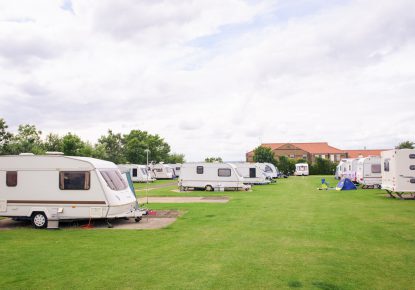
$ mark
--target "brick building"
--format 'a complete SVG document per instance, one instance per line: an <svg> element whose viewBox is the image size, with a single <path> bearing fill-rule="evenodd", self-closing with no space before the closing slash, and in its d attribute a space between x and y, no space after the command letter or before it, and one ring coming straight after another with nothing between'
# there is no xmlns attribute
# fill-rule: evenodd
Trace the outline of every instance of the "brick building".
<svg viewBox="0 0 415 290"><path fill-rule="evenodd" d="M271 148L274 154L275 158L282 156L295 159L304 159L311 163L314 162L317 157L320 157L324 159L329 159L332 161L337 162L344 158L348 158L348 154L347 151L338 149L327 144L327 142L317 142L315 143L267 143L260 145L266 147ZM254 153L253 150L245 154L247 162L253 162L253 157Z"/></svg>

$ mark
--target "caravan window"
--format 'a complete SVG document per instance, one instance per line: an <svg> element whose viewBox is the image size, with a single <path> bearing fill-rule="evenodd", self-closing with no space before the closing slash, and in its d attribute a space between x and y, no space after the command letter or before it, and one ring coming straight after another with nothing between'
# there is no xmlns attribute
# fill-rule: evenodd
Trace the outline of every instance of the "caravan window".
<svg viewBox="0 0 415 290"><path fill-rule="evenodd" d="M389 163L390 159L385 159L384 164L384 170L385 172L389 172Z"/></svg>
<svg viewBox="0 0 415 290"><path fill-rule="evenodd" d="M371 172L374 173L381 173L381 164L372 164L371 167Z"/></svg>
<svg viewBox="0 0 415 290"><path fill-rule="evenodd" d="M266 165L265 168L265 172L272 172L272 170L270 166Z"/></svg>
<svg viewBox="0 0 415 290"><path fill-rule="evenodd" d="M147 175L148 173L148 172L145 168L141 168L141 170L143 174L143 175Z"/></svg>
<svg viewBox="0 0 415 290"><path fill-rule="evenodd" d="M128 185L119 172L120 171L114 170L107 170L103 171L99 171L104 179L109 187L113 190L118 191L126 189Z"/></svg>
<svg viewBox="0 0 415 290"><path fill-rule="evenodd" d="M132 171L132 175L133 177L137 177L137 172L138 174L137 168L133 168Z"/></svg>
<svg viewBox="0 0 415 290"><path fill-rule="evenodd" d="M197 174L203 174L204 172L204 167L202 166L197 166L196 171Z"/></svg>
<svg viewBox="0 0 415 290"><path fill-rule="evenodd" d="M63 171L59 172L59 188L62 190L89 190L90 188L90 172L88 171Z"/></svg>
<svg viewBox="0 0 415 290"><path fill-rule="evenodd" d="M6 185L9 187L16 187L17 185L17 171L7 171L6 174Z"/></svg>
<svg viewBox="0 0 415 290"><path fill-rule="evenodd" d="M231 176L231 169L227 168L222 168L218 169L218 176L221 177L227 177Z"/></svg>

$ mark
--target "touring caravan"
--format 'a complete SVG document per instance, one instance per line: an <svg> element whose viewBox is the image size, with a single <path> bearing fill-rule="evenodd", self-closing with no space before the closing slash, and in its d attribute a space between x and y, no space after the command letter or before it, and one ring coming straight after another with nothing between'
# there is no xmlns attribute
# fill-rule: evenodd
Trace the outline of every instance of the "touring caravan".
<svg viewBox="0 0 415 290"><path fill-rule="evenodd" d="M279 177L279 172L277 168L271 163L256 163L264 172L268 179L272 179L271 180Z"/></svg>
<svg viewBox="0 0 415 290"><path fill-rule="evenodd" d="M356 158L348 158L350 159L345 159L345 163L341 166L343 167L342 178L347 178L351 180L352 182L357 183L356 175L358 160L360 159Z"/></svg>
<svg viewBox="0 0 415 290"><path fill-rule="evenodd" d="M150 164L149 167L149 171L151 171L152 176L156 179L174 179L175 177L173 169L169 166L163 163L160 163L156 164Z"/></svg>
<svg viewBox="0 0 415 290"><path fill-rule="evenodd" d="M35 228L59 228L59 221L79 219L99 219L134 218L139 221L144 213L139 208L135 197L116 165L110 162L92 158L57 155L26 155L24 156L4 156L0 158L0 183L0 216L11 217L17 220L25 219L30 220Z"/></svg>
<svg viewBox="0 0 415 290"><path fill-rule="evenodd" d="M347 159L342 159L339 163L337 167L336 168L336 175L338 178L339 179L343 179L345 174L347 170Z"/></svg>
<svg viewBox="0 0 415 290"><path fill-rule="evenodd" d="M309 174L309 167L307 163L298 163L294 166L296 167L294 174L294 175L299 176L308 176Z"/></svg>
<svg viewBox="0 0 415 290"><path fill-rule="evenodd" d="M191 188L200 189L204 189L208 191L219 190L239 190L241 189L246 190L250 189L250 186L244 184L244 179L238 172L234 164L226 163L207 163L202 162L198 163L184 163L181 168L181 175L179 179L179 186L181 191L185 191Z"/></svg>
<svg viewBox="0 0 415 290"><path fill-rule="evenodd" d="M256 164L254 163L241 162L239 163L233 163L233 164L236 168L236 169L240 176L242 176L245 184L269 184L270 182L263 170Z"/></svg>
<svg viewBox="0 0 415 290"><path fill-rule="evenodd" d="M120 164L118 166L121 171L124 170L129 170L131 178L133 182L153 182L155 179L151 177L145 165L129 164Z"/></svg>
<svg viewBox="0 0 415 290"><path fill-rule="evenodd" d="M380 156L368 156L370 157L360 158L357 163L356 176L357 182L361 184L363 189L368 188L381 188L382 179L381 168L381 160Z"/></svg>
<svg viewBox="0 0 415 290"><path fill-rule="evenodd" d="M168 166L172 168L175 176L178 177L180 176L180 173L182 164L178 163L174 164L165 164Z"/></svg>
<svg viewBox="0 0 415 290"><path fill-rule="evenodd" d="M388 191L392 196L391 192L395 192L401 197L401 193L415 193L415 149L395 149L381 152L382 176L382 188Z"/></svg>

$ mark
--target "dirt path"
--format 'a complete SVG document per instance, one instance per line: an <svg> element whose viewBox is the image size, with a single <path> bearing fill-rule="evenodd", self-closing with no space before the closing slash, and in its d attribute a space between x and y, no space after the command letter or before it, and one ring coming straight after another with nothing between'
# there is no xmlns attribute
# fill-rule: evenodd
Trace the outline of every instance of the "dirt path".
<svg viewBox="0 0 415 290"><path fill-rule="evenodd" d="M228 199L230 198L221 196L216 197L212 196L210 197L148 197L148 202L151 203L226 203L230 200ZM138 199L139 204L143 204L147 202L147 197L143 197Z"/></svg>
<svg viewBox="0 0 415 290"><path fill-rule="evenodd" d="M111 221L113 227L109 229L105 220L96 220L92 221L93 227L92 229L106 229L110 230L123 229L135 230L156 229L160 229L166 227L171 224L175 222L182 213L178 211L174 210L160 210L154 212L154 215L143 216L142 220L137 223L132 219L127 220L121 219ZM32 229L30 222L26 221L14 221L9 218L0 220L0 231L4 230L27 229ZM60 230L77 229L82 229L82 226L87 225L89 221L83 220L82 221L72 222L60 222Z"/></svg>

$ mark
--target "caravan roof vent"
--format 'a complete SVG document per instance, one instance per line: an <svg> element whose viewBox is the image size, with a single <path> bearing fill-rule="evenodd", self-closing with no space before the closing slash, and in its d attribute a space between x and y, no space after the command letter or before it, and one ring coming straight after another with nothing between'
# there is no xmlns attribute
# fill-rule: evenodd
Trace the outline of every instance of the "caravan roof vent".
<svg viewBox="0 0 415 290"><path fill-rule="evenodd" d="M30 153L20 153L19 156L33 156L36 154Z"/></svg>
<svg viewBox="0 0 415 290"><path fill-rule="evenodd" d="M47 154L45 155L64 155L64 153L62 152L49 151L45 153Z"/></svg>

